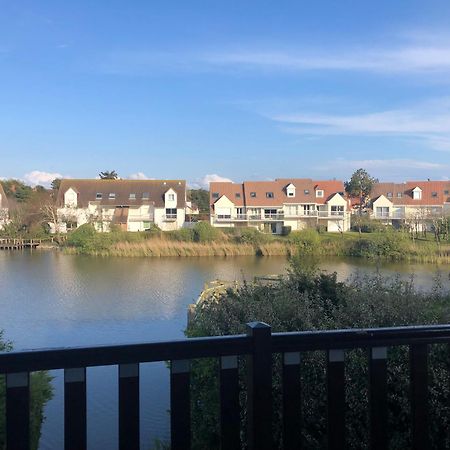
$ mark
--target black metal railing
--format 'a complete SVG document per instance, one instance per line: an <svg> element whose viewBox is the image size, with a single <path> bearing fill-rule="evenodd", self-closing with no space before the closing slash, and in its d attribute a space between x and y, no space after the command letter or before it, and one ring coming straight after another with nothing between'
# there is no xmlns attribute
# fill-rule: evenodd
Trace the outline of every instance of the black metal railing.
<svg viewBox="0 0 450 450"><path fill-rule="evenodd" d="M387 415L387 348L402 345L410 346L410 365L412 436L413 448L429 449L428 418L428 344L450 343L450 325L446 325L285 333L271 333L271 326L258 322L247 324L247 335L185 339L178 341L78 348L69 348L14 352L0 354L0 373L6 374L6 417L7 449L29 449L30 372L64 368L64 433L65 449L85 449L87 444L86 421L86 368L94 366L117 365L119 382L119 449L139 449L139 363L162 361L170 361L171 450L190 449L191 438L190 359L217 357L220 361L219 375L220 397L220 429L221 449L239 449L241 444L238 361L240 356L246 356L247 396L247 441L249 450L269 450L273 447L272 424L273 403L272 394L272 354L283 354L282 384L283 388L283 444L286 449L301 447L301 395L300 374L303 352L324 351L327 359L328 445L330 449L345 449L345 350L367 348L369 380L370 448L388 448Z"/></svg>

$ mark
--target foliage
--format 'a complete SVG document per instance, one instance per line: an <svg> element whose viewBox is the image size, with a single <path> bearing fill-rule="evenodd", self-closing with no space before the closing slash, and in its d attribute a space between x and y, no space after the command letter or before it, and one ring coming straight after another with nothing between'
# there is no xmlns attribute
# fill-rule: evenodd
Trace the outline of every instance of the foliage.
<svg viewBox="0 0 450 450"><path fill-rule="evenodd" d="M378 181L377 179L370 176L364 169L360 168L353 173L351 179L345 182L345 190L350 197L359 199L359 210L361 214L363 208L366 206L368 198L374 186Z"/></svg>
<svg viewBox="0 0 450 450"><path fill-rule="evenodd" d="M249 244L256 246L267 243L273 240L272 236L261 232L257 229L252 227L250 228L244 228L235 229L235 234L234 232L236 243Z"/></svg>
<svg viewBox="0 0 450 450"><path fill-rule="evenodd" d="M450 296L438 287L430 293L417 290L412 280L406 281L396 278L386 279L379 275L358 275L344 283L338 281L336 275L319 272L309 263L305 265L300 258L293 260L286 277L278 282L267 285L245 283L237 292L230 290L217 300L204 302L196 311L187 331L189 337L237 334L245 332L245 322L263 321L271 324L273 332L409 325L448 322ZM303 416L302 438L304 448L326 448L326 366L323 352L307 352L302 354L302 394ZM194 449L218 449L218 399L212 390L217 388L216 367L204 361L201 366L194 365L192 377ZM404 347L389 349L388 366L388 388L389 426L391 439L389 448L396 449L410 448L409 387L408 355ZM367 393L367 356L363 350L346 351L347 448L368 449ZM448 433L449 421L447 401L449 393L445 346L430 346L430 409L432 413L431 430L432 448L449 448ZM275 358L274 385L275 422L273 432L277 447L281 447L281 434L280 373L279 360ZM245 396L245 383L242 377L241 386Z"/></svg>
<svg viewBox="0 0 450 450"><path fill-rule="evenodd" d="M100 179L107 180L115 180L119 178L119 177L116 171L114 170L110 170L112 171L103 171L99 173L99 175Z"/></svg>
<svg viewBox="0 0 450 450"><path fill-rule="evenodd" d="M185 242L193 242L195 238L194 230L191 228L180 228L182 229L167 232L166 234L171 240Z"/></svg>
<svg viewBox="0 0 450 450"><path fill-rule="evenodd" d="M31 196L33 191L31 187L19 180L13 179L4 180L0 181L7 197L15 200L20 203L26 202Z"/></svg>
<svg viewBox="0 0 450 450"><path fill-rule="evenodd" d="M385 231L387 227L393 228L391 225L386 225L386 224L379 220L372 219L368 216L362 215L352 215L351 220L351 228L355 231L359 231L363 233L372 233L376 232Z"/></svg>
<svg viewBox="0 0 450 450"><path fill-rule="evenodd" d="M288 238L289 242L295 245L301 249L303 253L312 253L317 252L320 248L320 238L319 234L316 230L311 228L309 228L299 231L295 231L290 234Z"/></svg>
<svg viewBox="0 0 450 450"><path fill-rule="evenodd" d="M209 191L208 191L204 189L192 189L187 192L188 199L197 205L201 213L208 213L209 211Z"/></svg>
<svg viewBox="0 0 450 450"><path fill-rule="evenodd" d="M55 191L58 191L61 183L62 179L58 178L56 178L52 181L51 185L51 189Z"/></svg>
<svg viewBox="0 0 450 450"><path fill-rule="evenodd" d="M368 239L362 238L354 242L354 244L350 250L351 256L360 256L369 258L380 257L395 259L403 259L405 254L409 251L410 241L409 237L406 233L393 231L387 228L385 232L376 234L372 239Z"/></svg>
<svg viewBox="0 0 450 450"><path fill-rule="evenodd" d="M194 242L211 242L219 238L221 232L216 228L211 225L207 222L200 222L195 225L193 229L194 235Z"/></svg>
<svg viewBox="0 0 450 450"><path fill-rule="evenodd" d="M45 418L43 413L45 404L53 397L53 390L51 384L52 377L46 372L36 372L31 374L30 381L30 422L31 450L37 450L41 433L41 427ZM5 377L0 375L0 449L5 448L5 390ZM3 339L3 331L0 330L0 351L11 351L12 347L11 343L7 342Z"/></svg>

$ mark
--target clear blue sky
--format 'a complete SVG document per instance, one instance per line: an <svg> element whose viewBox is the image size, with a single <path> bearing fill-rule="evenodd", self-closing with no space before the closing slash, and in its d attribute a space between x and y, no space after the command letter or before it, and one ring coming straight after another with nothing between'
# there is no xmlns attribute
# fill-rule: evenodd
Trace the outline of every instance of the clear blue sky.
<svg viewBox="0 0 450 450"><path fill-rule="evenodd" d="M382 180L443 179L450 175L450 2L429 0L327 1L205 1L42 1L0 0L0 177L16 177L43 183L55 174L74 177L95 177L100 170L116 169L122 177L184 178L194 184L221 176L235 180L285 177L348 178L360 165Z"/></svg>

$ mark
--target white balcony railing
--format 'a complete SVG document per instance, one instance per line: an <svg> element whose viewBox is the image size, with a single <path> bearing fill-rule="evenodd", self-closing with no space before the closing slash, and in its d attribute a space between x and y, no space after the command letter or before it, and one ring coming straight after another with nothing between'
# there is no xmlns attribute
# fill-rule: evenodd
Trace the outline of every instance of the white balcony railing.
<svg viewBox="0 0 450 450"><path fill-rule="evenodd" d="M177 214L167 214L163 216L163 221L169 222L173 222L177 220Z"/></svg>

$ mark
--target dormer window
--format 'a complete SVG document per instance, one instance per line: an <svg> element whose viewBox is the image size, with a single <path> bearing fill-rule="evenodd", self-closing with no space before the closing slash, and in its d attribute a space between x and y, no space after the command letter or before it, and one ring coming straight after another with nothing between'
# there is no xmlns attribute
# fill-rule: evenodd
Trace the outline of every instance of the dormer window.
<svg viewBox="0 0 450 450"><path fill-rule="evenodd" d="M417 187L412 190L413 198L415 200L421 200L422 198L422 190L418 187Z"/></svg>
<svg viewBox="0 0 450 450"><path fill-rule="evenodd" d="M397 198L402 198L403 195L402 192L397 192Z"/></svg>
<svg viewBox="0 0 450 450"><path fill-rule="evenodd" d="M169 193L168 196L168 200L170 201L174 201L175 199L175 194L171 193Z"/></svg>
<svg viewBox="0 0 450 450"><path fill-rule="evenodd" d="M114 193L109 193L109 198L110 200L114 200L116 198L116 194Z"/></svg>
<svg viewBox="0 0 450 450"><path fill-rule="evenodd" d="M102 193L96 193L96 198L97 200L101 200L102 198Z"/></svg>
<svg viewBox="0 0 450 450"><path fill-rule="evenodd" d="M218 199L219 197L219 193L217 192L213 192L212 194L212 198L214 199Z"/></svg>
<svg viewBox="0 0 450 450"><path fill-rule="evenodd" d="M437 192L432 192L431 195L434 199L435 198L438 196Z"/></svg>
<svg viewBox="0 0 450 450"><path fill-rule="evenodd" d="M449 195L449 190L444 190L444 195Z"/></svg>
<svg viewBox="0 0 450 450"><path fill-rule="evenodd" d="M144 192L142 195L142 199L145 200L147 200L151 197L150 196L149 192Z"/></svg>
<svg viewBox="0 0 450 450"><path fill-rule="evenodd" d="M132 200L136 200L136 193L130 193L129 195L129 199Z"/></svg>
<svg viewBox="0 0 450 450"><path fill-rule="evenodd" d="M392 198L393 197L393 193L391 192L387 192L387 198Z"/></svg>
<svg viewBox="0 0 450 450"><path fill-rule="evenodd" d="M272 192L266 192L266 198L274 198L274 193Z"/></svg>
<svg viewBox="0 0 450 450"><path fill-rule="evenodd" d="M286 187L286 191L287 197L293 198L294 196L295 198L295 187L292 183L287 186Z"/></svg>
<svg viewBox="0 0 450 450"><path fill-rule="evenodd" d="M235 198L241 198L241 194L239 193L235 193Z"/></svg>
<svg viewBox="0 0 450 450"><path fill-rule="evenodd" d="M319 198L323 198L324 196L324 191L322 190L316 190L316 197Z"/></svg>
<svg viewBox="0 0 450 450"><path fill-rule="evenodd" d="M307 189L305 189L304 192L305 195L309 195L310 191Z"/></svg>
<svg viewBox="0 0 450 450"><path fill-rule="evenodd" d="M256 192L250 192L250 197L252 198L256 198Z"/></svg>

